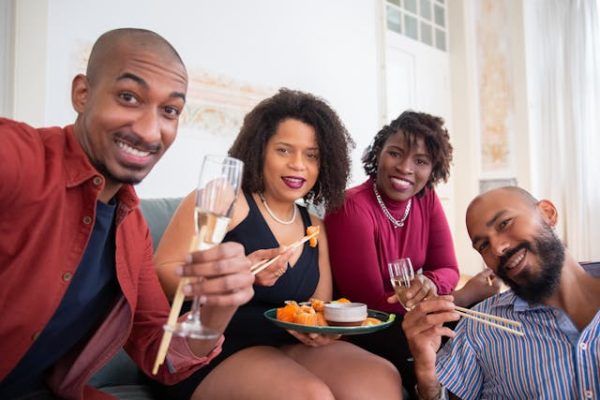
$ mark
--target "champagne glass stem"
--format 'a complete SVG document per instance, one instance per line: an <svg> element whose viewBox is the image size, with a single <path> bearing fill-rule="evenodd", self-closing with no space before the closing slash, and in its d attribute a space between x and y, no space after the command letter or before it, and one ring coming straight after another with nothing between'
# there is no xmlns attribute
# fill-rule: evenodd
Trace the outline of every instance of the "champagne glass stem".
<svg viewBox="0 0 600 400"><path fill-rule="evenodd" d="M191 311L188 316L188 320L195 325L201 325L201 314L200 316L201 305L200 296L194 296L193 299Z"/></svg>

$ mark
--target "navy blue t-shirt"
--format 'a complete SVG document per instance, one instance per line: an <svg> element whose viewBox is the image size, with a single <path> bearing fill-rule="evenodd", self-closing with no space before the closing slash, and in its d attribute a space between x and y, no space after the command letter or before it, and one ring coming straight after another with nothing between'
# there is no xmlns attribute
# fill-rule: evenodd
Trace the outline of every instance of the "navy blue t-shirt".
<svg viewBox="0 0 600 400"><path fill-rule="evenodd" d="M115 240L114 217L116 204L107 204L97 201L96 219L89 242L79 266L56 312L29 350L16 366L0 384L0 399L31 392L43 386L44 372L75 346L87 340L104 319L115 301L119 288L116 277L115 260ZM44 293L36 293L35 296L44 296Z"/></svg>

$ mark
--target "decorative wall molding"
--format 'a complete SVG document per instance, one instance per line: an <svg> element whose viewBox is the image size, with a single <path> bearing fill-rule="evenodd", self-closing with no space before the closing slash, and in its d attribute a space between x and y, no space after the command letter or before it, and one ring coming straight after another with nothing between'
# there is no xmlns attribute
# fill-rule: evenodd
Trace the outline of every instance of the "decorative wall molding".
<svg viewBox="0 0 600 400"><path fill-rule="evenodd" d="M512 163L512 153L510 136L514 128L515 111L514 106L513 81L511 71L510 36L509 25L507 21L510 15L511 0L482 0L475 2L475 13L477 45L476 50L478 82L479 86L478 91L480 107L481 143L481 166L483 174L499 174L509 176L514 175L514 167Z"/></svg>
<svg viewBox="0 0 600 400"><path fill-rule="evenodd" d="M182 125L191 128L200 130L215 135L237 135L242 124L244 116L259 102L275 93L275 89L243 82L224 76L201 70L191 70L186 108L181 120Z"/></svg>

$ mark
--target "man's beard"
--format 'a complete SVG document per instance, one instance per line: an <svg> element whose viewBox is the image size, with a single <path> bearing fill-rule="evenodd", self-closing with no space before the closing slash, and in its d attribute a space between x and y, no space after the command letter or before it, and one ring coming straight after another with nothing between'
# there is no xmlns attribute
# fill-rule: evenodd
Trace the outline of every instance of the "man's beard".
<svg viewBox="0 0 600 400"><path fill-rule="evenodd" d="M124 176L118 177L111 173L109 169L107 168L105 164L98 162L91 162L99 173L104 176L107 181L111 181L115 183L122 184L129 184L134 185L139 183L143 180L136 178L133 176Z"/></svg>
<svg viewBox="0 0 600 400"><path fill-rule="evenodd" d="M497 275L520 297L529 303L539 303L550 296L558 286L565 257L565 253L563 245L550 226L544 223L539 235L534 241L534 247L528 242L523 243L516 247L510 250L500 258L500 262L497 271ZM529 270L523 270L519 275L520 284L509 278L506 269L506 265L511 256L523 249L536 255L540 265L540 271L536 274Z"/></svg>

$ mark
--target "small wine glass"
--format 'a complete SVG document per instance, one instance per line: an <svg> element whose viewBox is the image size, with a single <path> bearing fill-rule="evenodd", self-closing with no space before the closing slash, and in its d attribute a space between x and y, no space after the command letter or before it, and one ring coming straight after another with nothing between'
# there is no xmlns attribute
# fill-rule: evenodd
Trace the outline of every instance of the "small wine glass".
<svg viewBox="0 0 600 400"><path fill-rule="evenodd" d="M406 297L406 292L411 286L411 284L415 278L415 273L410 258L402 258L388 262L388 269L391 283L393 287L398 299L403 307L409 312L414 307L408 307L407 304L408 300ZM421 270L419 269L416 276L420 279L420 274Z"/></svg>
<svg viewBox="0 0 600 400"><path fill-rule="evenodd" d="M192 252L210 249L220 243L226 234L235 201L240 191L243 169L243 162L237 159L225 156L207 155L203 161L196 196L196 205L194 213L195 234L192 240L190 251ZM165 330L170 331L179 336L187 337L195 339L215 339L221 334L217 331L204 326L201 324L200 309L201 305L200 296L195 295L193 300L192 309L185 320L173 326L165 325Z"/></svg>

